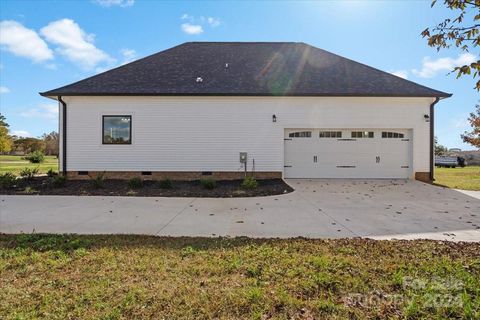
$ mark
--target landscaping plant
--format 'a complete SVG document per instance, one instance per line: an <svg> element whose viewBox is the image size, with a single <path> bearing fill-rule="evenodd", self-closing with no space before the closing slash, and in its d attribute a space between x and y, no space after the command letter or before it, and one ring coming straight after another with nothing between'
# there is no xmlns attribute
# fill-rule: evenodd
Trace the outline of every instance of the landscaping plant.
<svg viewBox="0 0 480 320"><path fill-rule="evenodd" d="M28 155L23 158L26 160L27 160L32 163L41 163L45 160L45 156L43 152L39 151L35 151L28 154Z"/></svg>
<svg viewBox="0 0 480 320"><path fill-rule="evenodd" d="M29 186L27 186L24 190L23 192L26 194L33 194L39 192L33 188Z"/></svg>
<svg viewBox="0 0 480 320"><path fill-rule="evenodd" d="M7 172L5 173L0 175L0 187L4 189L8 189L13 187L14 186L16 181L16 177L13 173L9 172Z"/></svg>
<svg viewBox="0 0 480 320"><path fill-rule="evenodd" d="M251 189L249 190L255 189L258 187L258 183L256 179L251 176L246 176L242 183L242 188L247 189Z"/></svg>
<svg viewBox="0 0 480 320"><path fill-rule="evenodd" d="M21 171L20 170L20 175L23 179L28 180L32 180L39 172L38 166L37 168L27 168L29 167L25 168Z"/></svg>
<svg viewBox="0 0 480 320"><path fill-rule="evenodd" d="M51 182L53 186L58 188L61 187L65 186L66 182L66 176L62 175L56 175L52 177L51 178Z"/></svg>
<svg viewBox="0 0 480 320"><path fill-rule="evenodd" d="M173 186L172 182L169 178L165 178L167 179L164 179L160 181L159 182L159 187L162 189L171 189Z"/></svg>
<svg viewBox="0 0 480 320"><path fill-rule="evenodd" d="M204 179L200 180L201 185L206 189L210 190L215 188L216 186L216 181L214 179L210 178L206 179Z"/></svg>
<svg viewBox="0 0 480 320"><path fill-rule="evenodd" d="M91 178L91 184L93 188L99 189L104 187L105 175L105 173L101 173L96 176L97 177Z"/></svg>
<svg viewBox="0 0 480 320"><path fill-rule="evenodd" d="M137 177L132 177L128 182L129 187L133 189L138 189L143 187L143 182L141 178Z"/></svg>
<svg viewBox="0 0 480 320"><path fill-rule="evenodd" d="M57 175L58 173L51 168L47 171L47 176L51 178Z"/></svg>

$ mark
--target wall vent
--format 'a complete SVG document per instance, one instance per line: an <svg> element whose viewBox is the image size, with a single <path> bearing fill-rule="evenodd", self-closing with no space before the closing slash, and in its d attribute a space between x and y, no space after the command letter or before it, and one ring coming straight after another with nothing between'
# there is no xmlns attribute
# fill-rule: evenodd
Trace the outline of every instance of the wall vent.
<svg viewBox="0 0 480 320"><path fill-rule="evenodd" d="M80 175L85 176L83 175L88 175L88 171L78 171L77 174Z"/></svg>
<svg viewBox="0 0 480 320"><path fill-rule="evenodd" d="M151 176L152 174L152 172L150 171L143 171L142 170L141 175L146 176Z"/></svg>

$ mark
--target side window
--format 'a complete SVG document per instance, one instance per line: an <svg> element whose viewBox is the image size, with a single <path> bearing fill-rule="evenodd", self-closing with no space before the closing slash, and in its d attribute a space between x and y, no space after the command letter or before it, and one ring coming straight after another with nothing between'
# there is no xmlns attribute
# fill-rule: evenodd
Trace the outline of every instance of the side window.
<svg viewBox="0 0 480 320"><path fill-rule="evenodd" d="M319 138L342 138L342 132L340 131L320 131L319 134Z"/></svg>
<svg viewBox="0 0 480 320"><path fill-rule="evenodd" d="M310 138L311 136L311 131L302 131L298 132L295 132L289 133L289 137L292 138Z"/></svg>
<svg viewBox="0 0 480 320"><path fill-rule="evenodd" d="M404 138L404 134L403 133L391 132L382 132L382 138Z"/></svg>
<svg viewBox="0 0 480 320"><path fill-rule="evenodd" d="M363 132L359 131L352 131L351 134L351 138L374 138L374 132L368 131Z"/></svg>
<svg viewBox="0 0 480 320"><path fill-rule="evenodd" d="M117 116L119 115L104 115L102 121L102 132L103 130L102 143L105 144L131 144L131 116L129 115Z"/></svg>

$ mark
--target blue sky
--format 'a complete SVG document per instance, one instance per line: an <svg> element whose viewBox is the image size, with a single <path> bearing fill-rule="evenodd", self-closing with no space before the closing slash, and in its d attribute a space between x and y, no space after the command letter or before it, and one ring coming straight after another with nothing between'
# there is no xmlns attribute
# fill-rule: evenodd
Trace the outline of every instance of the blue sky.
<svg viewBox="0 0 480 320"><path fill-rule="evenodd" d="M424 85L454 94L452 98L441 101L436 108L436 133L441 143L449 147L473 148L461 142L460 133L469 129L466 119L480 98L479 93L473 89L474 81L470 78L456 80L455 75L446 75L453 66L477 57L479 52L462 53L454 49L438 51L427 46L419 33L428 26L432 26L452 14L440 4L432 9L429 1L383 1L266 2L200 2L121 0L71 1L8 1L0 1L0 112L6 116L13 133L36 136L58 128L55 102L39 96L38 92L58 87L187 41L298 41L307 43L388 72L392 72Z"/></svg>

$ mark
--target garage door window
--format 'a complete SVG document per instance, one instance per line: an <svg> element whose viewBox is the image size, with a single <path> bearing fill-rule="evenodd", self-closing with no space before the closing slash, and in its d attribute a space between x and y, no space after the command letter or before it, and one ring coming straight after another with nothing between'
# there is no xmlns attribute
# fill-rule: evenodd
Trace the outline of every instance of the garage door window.
<svg viewBox="0 0 480 320"><path fill-rule="evenodd" d="M289 133L289 137L292 138L310 138L311 136L311 131L303 131L299 132L295 132Z"/></svg>
<svg viewBox="0 0 480 320"><path fill-rule="evenodd" d="M403 133L391 132L382 132L382 138L404 138L404 134Z"/></svg>
<svg viewBox="0 0 480 320"><path fill-rule="evenodd" d="M342 132L340 131L320 131L319 136L321 138L342 138Z"/></svg>
<svg viewBox="0 0 480 320"><path fill-rule="evenodd" d="M351 138L374 138L374 132L368 131L370 132L364 131L366 132L354 131L352 132L351 133Z"/></svg>

